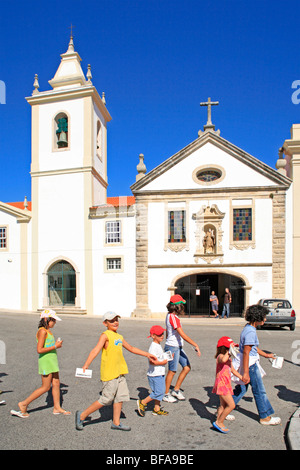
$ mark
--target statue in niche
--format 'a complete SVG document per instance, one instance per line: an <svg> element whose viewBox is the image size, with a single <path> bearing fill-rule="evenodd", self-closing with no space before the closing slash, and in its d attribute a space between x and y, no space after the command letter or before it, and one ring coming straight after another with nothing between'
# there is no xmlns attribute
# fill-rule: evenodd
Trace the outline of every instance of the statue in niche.
<svg viewBox="0 0 300 470"><path fill-rule="evenodd" d="M205 232L205 235L203 239L204 253L207 254L214 253L215 249L215 243L216 243L214 231L210 228Z"/></svg>

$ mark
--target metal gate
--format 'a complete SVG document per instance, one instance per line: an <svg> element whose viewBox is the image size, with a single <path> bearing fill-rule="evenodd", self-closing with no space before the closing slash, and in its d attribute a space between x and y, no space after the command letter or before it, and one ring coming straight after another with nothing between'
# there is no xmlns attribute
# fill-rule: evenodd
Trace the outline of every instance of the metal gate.
<svg viewBox="0 0 300 470"><path fill-rule="evenodd" d="M193 280L191 276L189 276L179 281L177 285L176 293L182 296L186 300L185 311L188 316L204 315L208 315L210 312L210 291L209 279L206 279L200 282L192 282Z"/></svg>
<svg viewBox="0 0 300 470"><path fill-rule="evenodd" d="M176 282L176 293L182 296L186 301L185 311L187 316L210 316L212 313L210 299L211 292L214 290L219 300L219 305L218 314L222 313L224 297L225 287L229 288L232 297L232 301L230 307L230 316L242 316L244 310L245 290L245 283L241 278L225 273L211 273L207 274L195 274L183 277Z"/></svg>

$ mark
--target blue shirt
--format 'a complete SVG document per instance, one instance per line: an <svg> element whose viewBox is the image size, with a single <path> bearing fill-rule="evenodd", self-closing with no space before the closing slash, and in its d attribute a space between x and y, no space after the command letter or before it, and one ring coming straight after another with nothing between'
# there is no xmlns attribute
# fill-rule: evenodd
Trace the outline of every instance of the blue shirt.
<svg viewBox="0 0 300 470"><path fill-rule="evenodd" d="M242 331L240 337L239 349L241 353L243 353L245 344L246 345L251 345L252 347L249 355L252 356L257 355L257 347L259 344L256 329L255 327L249 324L247 324Z"/></svg>

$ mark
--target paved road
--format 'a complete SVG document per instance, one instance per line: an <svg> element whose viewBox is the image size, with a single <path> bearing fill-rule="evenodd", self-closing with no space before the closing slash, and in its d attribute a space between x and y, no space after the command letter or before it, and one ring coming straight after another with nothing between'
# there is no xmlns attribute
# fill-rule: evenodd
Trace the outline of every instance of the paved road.
<svg viewBox="0 0 300 470"><path fill-rule="evenodd" d="M240 319L200 321L184 321L184 331L199 343L203 355L199 358L188 344L185 348L192 363L192 370L183 385L186 401L173 404L165 403L164 408L170 412L166 417L153 416L149 411L143 419L136 413L136 399L148 395L148 384L146 376L147 362L145 358L123 351L129 367L128 381L131 397L130 402L124 404L122 418L132 429L130 433L110 430L112 414L111 406L93 414L81 432L74 429L75 409L83 409L99 397L99 376L100 356L92 363L93 379L75 378L75 368L82 366L90 350L94 346L103 327L100 318L66 316L54 327L54 334L64 339L63 347L59 352L61 390L64 408L72 411L72 416L53 416L51 407L51 395L44 395L31 405L29 419L21 419L10 416L9 409L17 409L17 403L40 385L40 378L37 372L37 357L35 339L38 321L37 315L24 315L8 314L1 312L0 317L0 339L6 344L6 364L0 366L0 388L5 392L0 396L8 403L0 408L0 449L50 449L118 450L189 451L222 449L253 450L267 449L286 450L285 432L290 418L300 404L299 379L299 364L293 362L296 353L295 341L300 342L299 325L293 333L287 329L269 329L258 332L261 347L285 357L285 362L282 370L273 369L268 360L263 359L262 365L267 374L264 380L267 392L276 414L282 418L282 426L264 427L259 424L255 405L250 388L235 413L236 421L230 424L230 433L224 436L213 429L212 423L218 402L216 396L211 393L215 374L215 349L218 338L223 335L230 335L237 342L244 322ZM160 321L146 321L126 319L120 321L119 331L130 344L146 350L149 345L148 332L152 324L164 324Z"/></svg>

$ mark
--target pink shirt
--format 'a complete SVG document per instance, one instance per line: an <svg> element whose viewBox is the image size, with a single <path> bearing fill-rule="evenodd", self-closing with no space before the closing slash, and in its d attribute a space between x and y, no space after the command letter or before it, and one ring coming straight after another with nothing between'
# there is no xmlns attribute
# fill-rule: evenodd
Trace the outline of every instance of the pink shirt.
<svg viewBox="0 0 300 470"><path fill-rule="evenodd" d="M229 359L226 363L218 362L218 358L217 357L216 366L216 377L214 386L212 392L217 394L218 395L223 395L225 396L229 394L233 396L233 392L231 384L231 359Z"/></svg>

